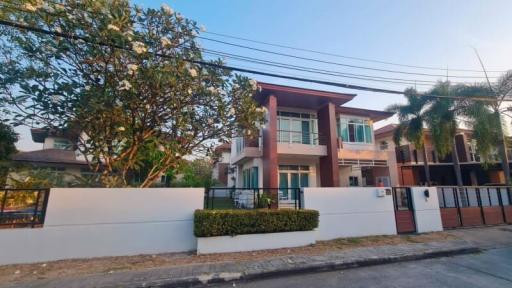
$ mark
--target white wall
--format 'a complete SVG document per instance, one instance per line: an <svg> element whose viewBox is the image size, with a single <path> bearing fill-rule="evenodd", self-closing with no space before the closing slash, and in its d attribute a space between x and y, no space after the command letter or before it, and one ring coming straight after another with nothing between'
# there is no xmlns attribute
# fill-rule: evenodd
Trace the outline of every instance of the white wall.
<svg viewBox="0 0 512 288"><path fill-rule="evenodd" d="M389 235L396 234L396 226L394 212L393 202L391 194L380 197L377 196L377 191L384 188L366 187L337 187L333 188L304 188L304 202L305 208L318 210L320 213L320 220L318 234L318 240L327 240L342 237L354 237L374 235Z"/></svg>
<svg viewBox="0 0 512 288"><path fill-rule="evenodd" d="M443 231L441 216L440 212L437 192L436 187L411 187L411 195L413 199L413 204L415 216L416 228L417 232L420 233L438 231ZM425 197L425 192L428 188L429 194L429 198Z"/></svg>
<svg viewBox="0 0 512 288"><path fill-rule="evenodd" d="M188 251L196 249L196 239L193 234L193 210L202 208L204 188L152 188L148 189L128 188L113 189L93 188L63 188L51 190L44 227L29 229L0 229L0 252L0 264L24 263L64 259L130 255Z"/></svg>

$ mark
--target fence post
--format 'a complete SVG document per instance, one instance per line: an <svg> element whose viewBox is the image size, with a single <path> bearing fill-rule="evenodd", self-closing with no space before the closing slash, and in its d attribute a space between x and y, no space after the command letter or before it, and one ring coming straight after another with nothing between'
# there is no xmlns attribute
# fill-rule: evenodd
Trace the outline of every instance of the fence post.
<svg viewBox="0 0 512 288"><path fill-rule="evenodd" d="M299 209L302 209L303 207L302 202L303 188L299 188L299 199L298 197L299 205Z"/></svg>
<svg viewBox="0 0 512 288"><path fill-rule="evenodd" d="M34 210L32 222L32 228L34 228L36 220L38 210L39 202L42 191L43 190L38 190L37 193L37 195Z"/></svg>
<svg viewBox="0 0 512 288"><path fill-rule="evenodd" d="M477 198L477 203L479 206L480 207L482 220L484 225L486 225L486 222L483 207L481 197L480 188L476 188L475 190Z"/></svg>
<svg viewBox="0 0 512 288"><path fill-rule="evenodd" d="M215 191L214 187L212 191L212 188L211 187L209 191L213 192L212 193L211 202L212 206L211 204L211 209L214 209L214 201L215 195Z"/></svg>
<svg viewBox="0 0 512 288"><path fill-rule="evenodd" d="M2 202L0 208L0 216L3 216L4 212L5 205L7 197L8 190L6 189L5 188L3 197Z"/></svg>
<svg viewBox="0 0 512 288"><path fill-rule="evenodd" d="M457 188L453 188L452 191L454 195L455 202L457 209L459 221L461 228L463 225L463 218L461 213L461 209L459 199L461 191L458 189L463 189L458 187Z"/></svg>

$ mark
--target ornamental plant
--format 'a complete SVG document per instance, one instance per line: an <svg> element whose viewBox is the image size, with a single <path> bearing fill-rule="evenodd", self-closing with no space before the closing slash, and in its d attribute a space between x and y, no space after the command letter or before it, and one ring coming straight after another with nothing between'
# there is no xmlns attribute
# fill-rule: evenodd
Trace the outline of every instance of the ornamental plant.
<svg viewBox="0 0 512 288"><path fill-rule="evenodd" d="M178 169L186 155L210 151L212 145L218 141L225 141L234 135L255 134L255 125L263 120L263 115L251 97L257 86L255 81L222 68L223 60L205 60L196 39L201 30L195 21L186 18L165 4L159 9L144 9L124 0L88 0L46 1L32 0L20 2L1 2L0 7L0 18L23 26L17 28L1 25L0 32L0 107L15 125L33 125L59 131L76 131L76 149L85 156L92 171L101 172L101 181L108 187L128 185L130 174L144 163L145 175L140 187L148 187L167 171ZM24 28L34 27L59 34L34 32Z"/></svg>

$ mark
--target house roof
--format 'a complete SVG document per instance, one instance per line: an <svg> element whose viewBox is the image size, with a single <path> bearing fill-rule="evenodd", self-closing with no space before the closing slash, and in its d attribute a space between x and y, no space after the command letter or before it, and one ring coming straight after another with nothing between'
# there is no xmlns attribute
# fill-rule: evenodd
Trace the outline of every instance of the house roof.
<svg viewBox="0 0 512 288"><path fill-rule="evenodd" d="M58 164L65 164L88 165L85 161L76 159L75 152L70 150L54 149L45 149L41 150L32 151L24 152L19 152L12 157L12 161L27 162L47 163Z"/></svg>
<svg viewBox="0 0 512 288"><path fill-rule="evenodd" d="M215 151L230 151L231 149L231 143L229 142L227 143L223 143L219 145L216 148L215 146Z"/></svg>
<svg viewBox="0 0 512 288"><path fill-rule="evenodd" d="M37 143L44 143L45 139L46 138L51 136L52 137L59 137L71 140L74 140L78 138L79 134L76 130L77 129L61 129L61 130L46 128L32 128L31 131L32 140Z"/></svg>
<svg viewBox="0 0 512 288"><path fill-rule="evenodd" d="M357 108L345 107L336 107L336 112L344 114L369 117L372 121L376 122L391 117L395 113L391 112L390 112L375 110Z"/></svg>
<svg viewBox="0 0 512 288"><path fill-rule="evenodd" d="M394 130L395 130L398 125L396 124L389 124L375 130L374 133L375 137L380 136L380 137L392 135Z"/></svg>
<svg viewBox="0 0 512 288"><path fill-rule="evenodd" d="M278 106L287 107L293 107L309 109L317 109L329 102L331 102L338 106L339 106L353 99L357 94L351 94L327 91L318 90L274 84L258 82L259 91L254 95L254 99L259 103L263 105L269 95L275 95L277 98L277 102Z"/></svg>

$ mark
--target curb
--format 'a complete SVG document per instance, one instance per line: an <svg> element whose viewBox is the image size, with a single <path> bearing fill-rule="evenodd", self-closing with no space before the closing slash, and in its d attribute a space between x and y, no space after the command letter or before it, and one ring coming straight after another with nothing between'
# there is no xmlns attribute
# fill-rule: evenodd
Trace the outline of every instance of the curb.
<svg viewBox="0 0 512 288"><path fill-rule="evenodd" d="M146 282L143 284L136 284L134 282L132 287L154 287L165 288L192 287L203 286L209 284L224 283L236 280L241 281L245 281L294 275L306 273L324 272L379 265L396 263L436 258L447 257L466 254L479 253L482 249L475 247L465 247L450 250L436 251L408 255L377 258L371 258L356 260L349 262L342 263L330 262L295 267L288 269L277 269L273 271L256 273L218 273L207 276L197 276L178 279L164 279L152 282Z"/></svg>

